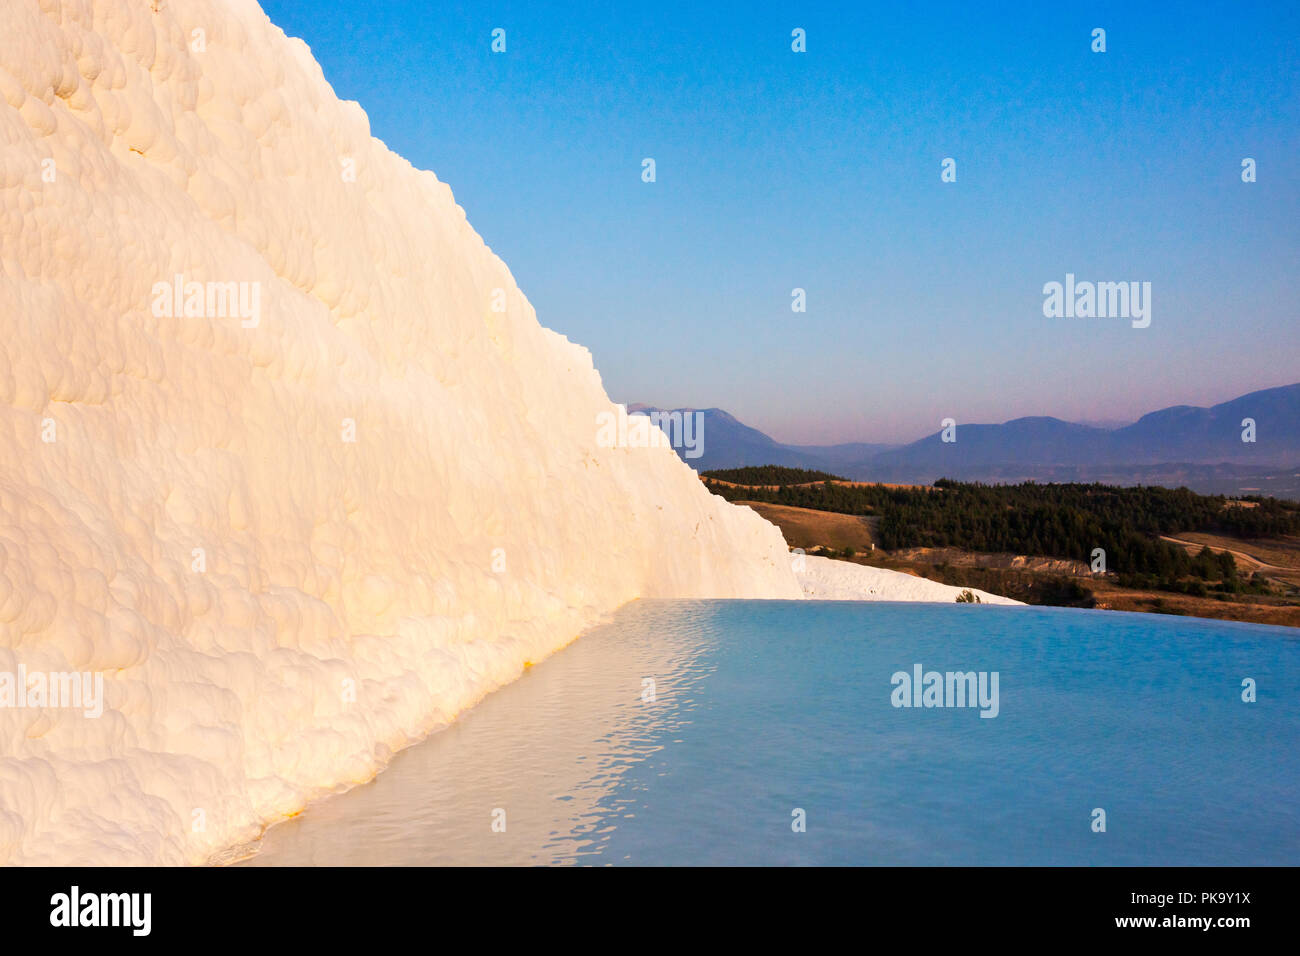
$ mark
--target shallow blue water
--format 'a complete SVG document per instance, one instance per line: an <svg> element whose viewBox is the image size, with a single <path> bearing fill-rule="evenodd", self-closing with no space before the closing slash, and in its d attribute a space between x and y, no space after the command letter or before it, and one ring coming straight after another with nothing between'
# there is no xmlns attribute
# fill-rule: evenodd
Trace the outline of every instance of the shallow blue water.
<svg viewBox="0 0 1300 956"><path fill-rule="evenodd" d="M638 602L482 702L455 724L402 754L372 783L314 805L301 818L269 830L256 863L968 864L1298 864L1300 856L1300 630L1115 612L949 605L739 601L735 602ZM894 707L891 675L919 664L927 671L998 672L998 715L982 719L978 707ZM1256 681L1257 702L1242 702L1244 678ZM1096 808L1105 810L1105 833L1092 830ZM806 831L793 830L794 810L803 810Z"/></svg>

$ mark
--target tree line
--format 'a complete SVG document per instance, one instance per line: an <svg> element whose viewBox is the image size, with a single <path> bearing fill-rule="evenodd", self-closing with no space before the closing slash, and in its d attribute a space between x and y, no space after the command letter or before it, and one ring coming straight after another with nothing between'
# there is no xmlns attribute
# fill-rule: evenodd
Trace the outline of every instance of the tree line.
<svg viewBox="0 0 1300 956"><path fill-rule="evenodd" d="M765 465L725 469L716 469L703 472L703 476L723 481L747 485L780 485L803 484L822 481L840 481L847 480L823 471L773 465Z"/></svg>
<svg viewBox="0 0 1300 956"><path fill-rule="evenodd" d="M1300 533L1300 503L1271 498L1231 499L1160 487L1114 487L1095 483L991 485L940 480L932 490L871 485L857 487L826 482L804 487L779 486L776 490L711 486L713 491L730 500L754 500L839 513L881 516L875 532L879 545L888 550L919 547L953 547L982 552L1002 552L1092 562L1095 549L1104 549L1106 567L1134 586L1153 586L1186 591L1178 582L1186 578L1223 582L1228 590L1240 590L1235 562L1228 552L1194 554L1159 537L1197 531L1251 538Z"/></svg>

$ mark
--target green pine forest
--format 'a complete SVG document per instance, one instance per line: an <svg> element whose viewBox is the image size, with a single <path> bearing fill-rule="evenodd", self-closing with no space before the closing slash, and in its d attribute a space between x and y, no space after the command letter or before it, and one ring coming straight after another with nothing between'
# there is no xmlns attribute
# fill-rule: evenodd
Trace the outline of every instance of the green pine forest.
<svg viewBox="0 0 1300 956"><path fill-rule="evenodd" d="M1264 586L1239 576L1233 555L1204 548L1198 555L1158 537L1199 531L1253 539L1300 533L1300 503L1265 497L1234 499L1160 487L1116 487L1097 484L1040 484L990 485L939 480L932 489L836 484L834 476L772 466L704 472L703 476L750 486L737 488L714 484L709 489L729 500L751 500L838 513L881 517L875 532L881 547L888 549L953 547L975 552L1010 553L1091 562L1094 549L1104 549L1107 570L1117 575L1119 585L1205 595L1209 589L1238 594ZM751 486L781 485L775 490Z"/></svg>

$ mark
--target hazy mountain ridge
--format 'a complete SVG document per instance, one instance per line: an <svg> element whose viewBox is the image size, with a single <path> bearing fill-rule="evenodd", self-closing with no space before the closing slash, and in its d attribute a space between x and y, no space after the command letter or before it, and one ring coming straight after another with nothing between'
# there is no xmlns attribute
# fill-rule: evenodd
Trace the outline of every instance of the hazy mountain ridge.
<svg viewBox="0 0 1300 956"><path fill-rule="evenodd" d="M829 446L782 445L720 409L705 409L704 455L690 463L698 470L768 464L827 470L855 480L927 483L940 478L1007 482L1024 480L1099 481L1121 484L1181 484L1209 493L1231 493L1258 488L1263 494L1300 495L1300 384L1259 390L1210 407L1179 405L1150 412L1131 424L1112 429L1070 422L1048 416L1023 417L1000 424L964 424L958 419L954 441L944 442L941 430L909 444L895 446L854 443ZM1255 442L1243 441L1246 419L1253 421ZM629 406L629 410L651 410L645 406Z"/></svg>
<svg viewBox="0 0 1300 956"><path fill-rule="evenodd" d="M879 444L855 443L827 446L797 446L780 443L764 433L741 422L721 408L696 409L692 408L666 409L637 403L627 405L629 414L650 414L656 412L679 412L684 415L698 412L703 415L703 456L687 460L693 468L700 471L744 465L776 464L837 472L846 467L857 465L880 451L894 446ZM678 448L679 456L684 449Z"/></svg>

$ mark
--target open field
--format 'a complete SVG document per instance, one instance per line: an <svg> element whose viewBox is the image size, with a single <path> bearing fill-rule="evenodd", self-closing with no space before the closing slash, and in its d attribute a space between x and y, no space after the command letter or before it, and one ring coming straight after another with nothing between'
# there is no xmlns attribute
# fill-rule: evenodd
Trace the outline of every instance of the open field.
<svg viewBox="0 0 1300 956"><path fill-rule="evenodd" d="M956 548L872 549L872 529L879 516L859 516L759 502L741 501L781 528L790 546L847 560L913 574L950 585L977 588L1034 604L1093 607L1114 610L1172 614L1300 627L1300 541L1294 538L1247 540L1221 535L1191 533L1168 539L1196 553L1204 546L1232 552L1244 577L1260 570L1278 589L1275 595L1194 596L1154 589L1121 587L1111 575L1093 575L1085 562L1038 556L974 552ZM845 557L844 548L853 548L853 557Z"/></svg>
<svg viewBox="0 0 1300 956"><path fill-rule="evenodd" d="M1234 557L1242 574L1260 574L1283 593L1300 598L1300 538L1290 537L1263 539L1242 539L1207 533L1188 532L1175 537L1166 536L1165 540L1182 545L1192 554L1207 546L1217 550L1228 550Z"/></svg>
<svg viewBox="0 0 1300 956"><path fill-rule="evenodd" d="M1167 540L1193 549L1208 546L1216 550L1229 550L1238 560L1254 569L1300 572L1300 539L1289 538L1273 539L1245 539L1222 535L1196 532L1188 532L1175 536L1162 536Z"/></svg>
<svg viewBox="0 0 1300 956"><path fill-rule="evenodd" d="M819 546L841 552L846 548L852 548L856 552L869 552L874 547L870 524L878 518L840 514L753 501L739 501L735 503L750 507L781 529L790 547L808 549Z"/></svg>
<svg viewBox="0 0 1300 956"><path fill-rule="evenodd" d="M1088 582L1087 587L1093 591L1097 602L1096 607L1116 610L1178 614L1208 618L1287 626L1300 628L1300 603L1254 596L1243 597L1237 600L1225 601L1157 591L1122 588L1104 578Z"/></svg>

